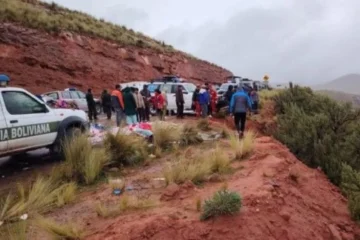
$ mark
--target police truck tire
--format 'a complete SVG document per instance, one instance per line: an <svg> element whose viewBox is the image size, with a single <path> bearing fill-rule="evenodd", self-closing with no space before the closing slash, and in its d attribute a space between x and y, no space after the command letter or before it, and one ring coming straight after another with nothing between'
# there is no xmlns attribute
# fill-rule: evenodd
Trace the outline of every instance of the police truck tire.
<svg viewBox="0 0 360 240"><path fill-rule="evenodd" d="M77 136L82 133L82 130L80 128L73 126L75 127L70 127L67 129L65 134L62 139L61 139L54 144L50 149L51 154L57 155L64 156L63 145L65 142L66 141L71 141L71 139L75 136Z"/></svg>

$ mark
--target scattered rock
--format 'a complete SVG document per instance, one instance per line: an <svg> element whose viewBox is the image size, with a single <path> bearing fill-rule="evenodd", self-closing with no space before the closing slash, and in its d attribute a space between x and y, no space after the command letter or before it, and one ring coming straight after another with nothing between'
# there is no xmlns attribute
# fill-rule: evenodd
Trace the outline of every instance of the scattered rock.
<svg viewBox="0 0 360 240"><path fill-rule="evenodd" d="M170 184L165 190L165 191L162 195L160 199L160 200L164 201L168 201L174 198L180 191L180 187L176 184Z"/></svg>
<svg viewBox="0 0 360 240"><path fill-rule="evenodd" d="M290 213L286 210L285 211L284 209L280 211L279 214L284 220L288 222L289 221L291 217Z"/></svg>
<svg viewBox="0 0 360 240"><path fill-rule="evenodd" d="M224 179L223 178L220 174L216 173L212 174L210 177L209 175L208 181L211 182L220 182Z"/></svg>
<svg viewBox="0 0 360 240"><path fill-rule="evenodd" d="M112 168L111 168L107 171L112 172L119 172L120 171L119 168L114 167Z"/></svg>
<svg viewBox="0 0 360 240"><path fill-rule="evenodd" d="M328 228L330 232L332 239L333 240L342 240L341 234L340 233L335 225L331 224L327 226L329 227Z"/></svg>

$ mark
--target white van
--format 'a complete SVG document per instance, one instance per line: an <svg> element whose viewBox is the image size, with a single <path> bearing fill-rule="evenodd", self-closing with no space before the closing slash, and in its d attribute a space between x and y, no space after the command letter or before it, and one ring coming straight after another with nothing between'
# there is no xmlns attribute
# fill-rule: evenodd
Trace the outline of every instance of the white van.
<svg viewBox="0 0 360 240"><path fill-rule="evenodd" d="M166 92L167 102L167 110L170 112L177 113L176 96L175 96L177 89L177 87L181 85L183 87L184 105L184 113L194 113L194 112L191 107L192 107L192 97L194 92L196 88L196 85L192 83L184 82L154 82L149 84L148 88L153 95L155 90L156 89L160 89L161 93Z"/></svg>

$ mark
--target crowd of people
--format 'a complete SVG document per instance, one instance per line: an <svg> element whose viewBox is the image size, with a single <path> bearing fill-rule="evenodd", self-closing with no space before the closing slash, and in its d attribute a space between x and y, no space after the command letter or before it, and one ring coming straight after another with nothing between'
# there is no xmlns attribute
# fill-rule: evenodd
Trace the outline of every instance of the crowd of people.
<svg viewBox="0 0 360 240"><path fill-rule="evenodd" d="M167 95L165 91L161 92L159 88L155 90L155 96L152 98L146 84L140 92L138 88L127 87L123 90L118 83L110 94L107 90L104 90L101 96L101 101L104 113L110 121L113 111L115 114L117 127L125 122L129 125L150 121L150 107L152 106L156 112L159 120L164 120L167 110ZM259 101L258 93L256 89L243 86L233 86L231 84L221 100L223 105L228 107L228 113L234 117L234 121L240 136L242 136L245 128L246 118L248 112L253 113L257 113ZM192 97L192 108L195 112L197 117L207 118L220 109L216 90L210 84L206 84L202 86L198 85L195 90ZM177 109L177 118L181 119L184 118L184 103L183 88L179 84L175 94L175 98ZM94 99L90 88L85 98L87 99L90 120L97 119Z"/></svg>

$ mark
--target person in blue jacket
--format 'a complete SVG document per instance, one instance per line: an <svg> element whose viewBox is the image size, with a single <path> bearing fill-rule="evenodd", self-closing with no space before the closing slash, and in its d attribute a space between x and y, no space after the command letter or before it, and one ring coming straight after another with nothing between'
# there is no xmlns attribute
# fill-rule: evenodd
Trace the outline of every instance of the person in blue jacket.
<svg viewBox="0 0 360 240"><path fill-rule="evenodd" d="M203 89L201 89L198 96L198 100L201 107L202 117L205 118L207 117L208 113L208 108L210 101L210 96L207 90Z"/></svg>
<svg viewBox="0 0 360 240"><path fill-rule="evenodd" d="M234 114L234 119L235 125L239 134L239 138L242 138L244 133L246 120L246 116L247 112L250 108L251 111L252 104L251 100L248 94L240 87L239 87L236 93L234 93L231 99L229 108L230 114Z"/></svg>

